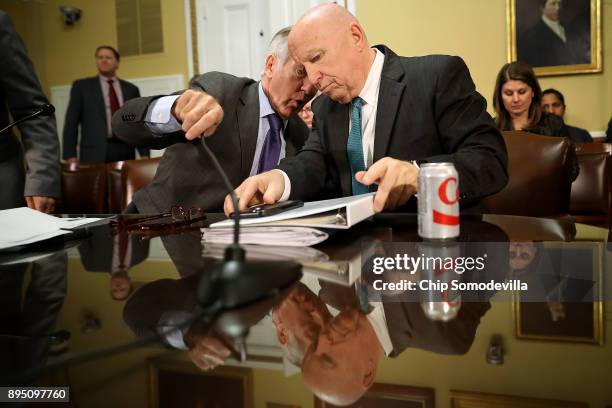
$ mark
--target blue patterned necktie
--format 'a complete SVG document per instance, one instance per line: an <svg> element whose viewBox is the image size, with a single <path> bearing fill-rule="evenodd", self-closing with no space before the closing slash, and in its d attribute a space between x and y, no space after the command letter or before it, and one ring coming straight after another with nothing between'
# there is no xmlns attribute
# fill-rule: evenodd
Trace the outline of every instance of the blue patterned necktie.
<svg viewBox="0 0 612 408"><path fill-rule="evenodd" d="M258 174L272 169L276 167L279 161L281 146L281 138L280 131L282 127L282 119L275 113L266 116L270 126L265 138L260 157L258 169Z"/></svg>
<svg viewBox="0 0 612 408"><path fill-rule="evenodd" d="M356 97L352 102L352 108L351 119L352 123L347 144L347 153L351 171L352 195L364 194L369 192L369 188L356 180L355 177L356 172L365 170L362 142L361 117L362 98Z"/></svg>

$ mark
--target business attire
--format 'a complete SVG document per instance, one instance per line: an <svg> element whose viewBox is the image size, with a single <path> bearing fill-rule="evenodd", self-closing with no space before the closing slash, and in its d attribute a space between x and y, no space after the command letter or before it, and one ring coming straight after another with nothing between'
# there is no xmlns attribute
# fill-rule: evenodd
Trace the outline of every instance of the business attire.
<svg viewBox="0 0 612 408"><path fill-rule="evenodd" d="M40 196L60 198L59 144L54 116L48 117L39 116L24 122L18 126L21 134L21 142L12 131L0 133L0 183L2 190L0 197L0 210L27 205L23 196ZM21 39L7 14L0 10L0 129L9 124L9 111L14 121L22 118L48 102L42 91L33 66Z"/></svg>
<svg viewBox="0 0 612 408"><path fill-rule="evenodd" d="M481 198L501 190L507 182L507 153L500 133L486 110L486 101L475 89L466 66L460 58L448 56L400 57L384 46L376 46L377 55L360 96L361 117L356 120L350 118L355 112L354 106L333 101L324 94L315 100L312 107L315 116L311 134L304 147L295 158L282 160L278 168L285 172L289 182L289 198L307 200L322 196L329 197L350 196L353 192L354 165L360 165L364 168L386 156L405 161L428 162L453 162L458 172L462 209L477 206ZM352 125L349 139L349 124L360 121L362 138L355 138ZM416 198L412 197L401 211L416 212ZM359 153L360 142L362 155L354 162L349 152Z"/></svg>
<svg viewBox="0 0 612 408"><path fill-rule="evenodd" d="M200 140L186 141L180 125L170 113L171 102L179 96L168 99L158 97L140 98L128 102L113 116L113 130L117 135L135 146L146 146L154 148L168 147L161 160L155 177L148 186L135 193L133 202L140 213L154 213L166 211L173 205L198 206L209 212L222 212L224 199L228 192L219 175L213 166ZM280 124L271 125L270 117L276 115L271 106L259 82L246 78L238 78L228 74L212 72L195 79L194 86L215 97L224 110L224 118L214 134L206 139L206 144L215 154L227 174L232 186L236 187L249 176L271 167L266 143L271 130ZM272 161L276 163L285 156L293 156L303 144L308 135L308 127L295 115L277 128L281 143L280 150Z"/></svg>
<svg viewBox="0 0 612 408"><path fill-rule="evenodd" d="M140 96L139 89L133 84L115 77L109 78L99 75L94 77L82 79L74 82L71 89L70 100L66 114L63 135L63 158L77 157L77 145L79 124L81 128L80 148L78 157L82 161L104 163L135 159L135 149L116 137L111 130L111 116L124 102ZM139 149L140 156L150 156L149 149Z"/></svg>
<svg viewBox="0 0 612 408"><path fill-rule="evenodd" d="M582 46L577 33L570 29L567 29L559 23L542 16L542 18L532 27L528 29L523 33L519 33L517 37L517 59L536 67L557 66L562 65L585 64L590 63L590 51Z"/></svg>
<svg viewBox="0 0 612 408"><path fill-rule="evenodd" d="M580 128L568 125L566 125L570 138L576 143L587 143L594 142L590 134L587 130Z"/></svg>
<svg viewBox="0 0 612 408"><path fill-rule="evenodd" d="M606 143L612 143L612 118L611 118L608 124L608 127L606 133Z"/></svg>

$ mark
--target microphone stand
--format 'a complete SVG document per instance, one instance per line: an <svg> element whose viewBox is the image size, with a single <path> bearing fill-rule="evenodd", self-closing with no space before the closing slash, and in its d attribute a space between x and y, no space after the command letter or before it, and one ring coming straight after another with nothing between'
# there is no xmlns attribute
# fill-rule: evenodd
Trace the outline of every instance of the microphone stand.
<svg viewBox="0 0 612 408"><path fill-rule="evenodd" d="M46 104L40 107L35 111L27 116L24 117L12 123L0 130L0 134L8 130L21 123L40 115L43 116L51 116L55 111L54 105Z"/></svg>

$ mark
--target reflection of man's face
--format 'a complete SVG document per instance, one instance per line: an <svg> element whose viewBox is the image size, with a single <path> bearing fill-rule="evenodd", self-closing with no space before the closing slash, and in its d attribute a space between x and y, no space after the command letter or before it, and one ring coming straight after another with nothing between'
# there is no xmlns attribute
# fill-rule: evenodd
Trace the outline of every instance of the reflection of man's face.
<svg viewBox="0 0 612 408"><path fill-rule="evenodd" d="M122 300L126 299L129 295L131 291L131 280L127 274L123 273L116 273L111 276L111 280L110 284L111 288L111 295L114 300Z"/></svg>
<svg viewBox="0 0 612 408"><path fill-rule="evenodd" d="M542 11L543 15L551 20L555 21L559 21L559 17L562 4L562 0L548 0L545 4Z"/></svg>
<svg viewBox="0 0 612 408"><path fill-rule="evenodd" d="M509 262L511 270L521 270L527 267L535 258L536 250L535 246L533 242L512 242L509 246Z"/></svg>
<svg viewBox="0 0 612 408"><path fill-rule="evenodd" d="M318 338L305 355L302 368L302 373L307 386L318 396L331 402L337 398L352 400L364 393L372 383L376 373L378 361L377 351L372 342L377 340L372 328L366 317L353 308L344 310L330 321L321 332Z"/></svg>
<svg viewBox="0 0 612 408"><path fill-rule="evenodd" d="M325 304L311 291L304 285L299 282L286 299L273 311L272 316L282 346L293 348L292 352L302 355L317 337L321 329L329 320L331 316Z"/></svg>

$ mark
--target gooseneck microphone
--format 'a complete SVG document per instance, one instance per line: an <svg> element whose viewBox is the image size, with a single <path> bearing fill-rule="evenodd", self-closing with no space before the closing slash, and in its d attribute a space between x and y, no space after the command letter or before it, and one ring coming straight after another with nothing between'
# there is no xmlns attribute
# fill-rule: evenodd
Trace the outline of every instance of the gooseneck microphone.
<svg viewBox="0 0 612 408"><path fill-rule="evenodd" d="M50 104L44 104L36 109L34 112L17 120L0 130L0 134L8 130L21 123L36 117L39 116L50 116L54 114L55 110L54 106Z"/></svg>
<svg viewBox="0 0 612 408"><path fill-rule="evenodd" d="M245 250L239 245L240 223L240 214L237 197L227 176L213 153L207 145L203 136L202 144L212 163L222 180L232 200L233 205L234 233L233 244L226 248L223 262L211 272L206 271L202 273L198 286L197 299L202 311L202 320L210 322L225 311L242 309L257 302L279 296L283 290L288 288L300 279L302 275L302 265L293 261L246 261L245 256ZM230 319L222 325L222 331L233 338L236 350L239 352L241 361L245 361L247 356L246 345L246 338L252 323L238 319Z"/></svg>

